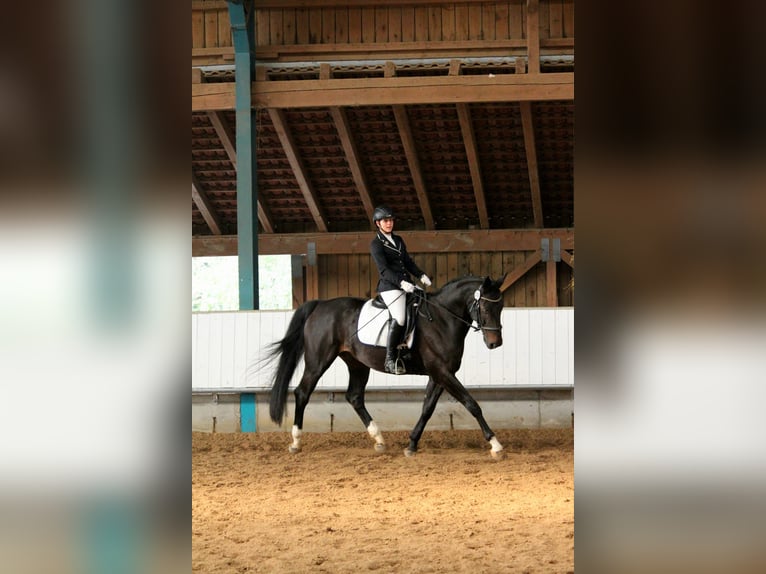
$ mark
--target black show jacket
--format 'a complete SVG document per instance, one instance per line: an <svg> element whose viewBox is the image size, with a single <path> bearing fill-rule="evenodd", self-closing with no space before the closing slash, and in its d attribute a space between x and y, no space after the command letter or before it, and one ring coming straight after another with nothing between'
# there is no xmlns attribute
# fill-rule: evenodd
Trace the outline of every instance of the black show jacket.
<svg viewBox="0 0 766 574"><path fill-rule="evenodd" d="M379 270L380 278L377 287L378 292L401 289L400 284L403 280L413 283L410 272L419 279L424 273L414 262L408 254L405 243L401 237L392 233L391 236L394 241L395 245L391 244L381 232L377 232L376 236L372 241L370 247L371 254Z"/></svg>

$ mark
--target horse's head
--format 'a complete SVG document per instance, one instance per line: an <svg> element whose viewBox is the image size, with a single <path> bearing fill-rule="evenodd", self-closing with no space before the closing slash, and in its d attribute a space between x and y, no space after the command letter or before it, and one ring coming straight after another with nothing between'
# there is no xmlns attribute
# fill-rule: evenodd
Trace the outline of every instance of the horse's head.
<svg viewBox="0 0 766 574"><path fill-rule="evenodd" d="M481 329L485 344L490 350L502 346L502 327L500 319L503 306L503 296L500 288L506 276L495 282L487 276L481 286L474 293L474 303L472 307L472 317Z"/></svg>

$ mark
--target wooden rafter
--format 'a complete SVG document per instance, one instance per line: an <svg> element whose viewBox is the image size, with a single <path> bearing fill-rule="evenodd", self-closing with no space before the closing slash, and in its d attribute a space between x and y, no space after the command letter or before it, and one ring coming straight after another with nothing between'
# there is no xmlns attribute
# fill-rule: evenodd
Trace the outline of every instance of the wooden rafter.
<svg viewBox="0 0 766 574"><path fill-rule="evenodd" d="M223 112L217 111L207 111L208 118L224 148L230 161L235 169L237 160L235 145L235 137L233 132L225 119Z"/></svg>
<svg viewBox="0 0 766 574"><path fill-rule="evenodd" d="M341 142L356 188L368 217L368 219L371 223L374 209L372 197L363 171L354 139L350 128L345 110L338 107L330 107L330 113L333 119L340 138Z"/></svg>
<svg viewBox="0 0 766 574"><path fill-rule="evenodd" d="M426 229L430 230L435 228L433 217L418 157L417 150L405 106L401 105L393 105L392 108L394 114L413 183L423 216ZM386 62L385 75L388 78L395 76L395 67L393 62Z"/></svg>
<svg viewBox="0 0 766 574"><path fill-rule="evenodd" d="M527 0L526 20L527 24L526 28L528 60L528 74L540 74L540 40L539 17L539 4L538 0Z"/></svg>
<svg viewBox="0 0 766 574"><path fill-rule="evenodd" d="M540 241L542 237L559 238L563 249L574 249L574 230L569 228L541 230L482 230L404 231L397 232L405 239L409 251L413 253L524 251L535 251L537 259L532 265L540 260ZM311 233L265 234L259 235L259 254L305 254L308 243L314 243L318 254L369 254L370 232L343 232L339 233ZM192 239L192 256L221 255L237 254L237 236L199 236ZM509 285L532 267L528 267L517 277L515 269L506 281Z"/></svg>
<svg viewBox="0 0 766 574"><path fill-rule="evenodd" d="M574 268L574 256L570 253L567 251L562 249L561 252L561 260L572 268Z"/></svg>
<svg viewBox="0 0 766 574"><path fill-rule="evenodd" d="M268 112L289 163L292 169L305 200L319 231L328 231L326 223L326 218L319 204L318 198L309 182L307 174L299 155L291 133L287 125L284 111L279 109L269 109Z"/></svg>
<svg viewBox="0 0 766 574"><path fill-rule="evenodd" d="M192 173L192 180L191 184L192 198L195 204L199 210L211 231L215 235L221 236L221 226L215 209L203 191L196 177Z"/></svg>
<svg viewBox="0 0 766 574"><path fill-rule="evenodd" d="M480 224L481 229L488 229L489 225L488 214L482 180L480 165L474 134L473 126L469 106L465 103L457 103L456 107L470 171ZM459 75L460 71L460 62L457 60L453 60L450 65L450 75Z"/></svg>
<svg viewBox="0 0 766 574"><path fill-rule="evenodd" d="M207 115L226 152L229 159L235 170L237 163L237 157L234 143L235 139L234 135L224 117L223 113L219 111L208 111ZM274 233L274 227L271 218L259 195L257 204L259 220L264 231L268 233Z"/></svg>
<svg viewBox="0 0 766 574"><path fill-rule="evenodd" d="M519 74L402 77L366 78L341 78L309 80L287 80L255 82L253 86L253 104L259 107L274 108L291 108L328 106L398 105L419 104L469 103L478 102L574 100L574 73L530 73ZM235 100L234 83L230 82L192 84L192 111L234 109Z"/></svg>
<svg viewBox="0 0 766 574"><path fill-rule="evenodd" d="M520 109L529 178L534 220L534 225L539 228L543 227L543 216L537 156L531 102L519 102Z"/></svg>
<svg viewBox="0 0 766 574"><path fill-rule="evenodd" d="M355 141L351 131L346 113L344 109L336 106L331 106L329 110L334 122L357 190L372 227L372 217L374 209L373 202L361 164ZM331 77L331 70L330 65L326 63L320 64L320 76L322 79Z"/></svg>

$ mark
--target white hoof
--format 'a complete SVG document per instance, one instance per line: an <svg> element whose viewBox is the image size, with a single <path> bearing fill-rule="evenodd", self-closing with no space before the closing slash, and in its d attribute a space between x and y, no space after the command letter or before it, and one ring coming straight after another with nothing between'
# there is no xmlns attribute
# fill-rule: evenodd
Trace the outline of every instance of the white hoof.
<svg viewBox="0 0 766 574"><path fill-rule="evenodd" d="M415 456L416 452L408 448L404 450L404 453L405 457L410 457Z"/></svg>
<svg viewBox="0 0 766 574"><path fill-rule="evenodd" d="M289 448L289 452L292 454L296 454L300 452L301 450L301 448L300 447L296 447L291 445Z"/></svg>
<svg viewBox="0 0 766 574"><path fill-rule="evenodd" d="M502 450L498 451L490 451L491 457L496 460L503 460L505 457L505 452Z"/></svg>
<svg viewBox="0 0 766 574"><path fill-rule="evenodd" d="M376 443L374 447L375 451L379 453L385 452L386 448L386 444Z"/></svg>

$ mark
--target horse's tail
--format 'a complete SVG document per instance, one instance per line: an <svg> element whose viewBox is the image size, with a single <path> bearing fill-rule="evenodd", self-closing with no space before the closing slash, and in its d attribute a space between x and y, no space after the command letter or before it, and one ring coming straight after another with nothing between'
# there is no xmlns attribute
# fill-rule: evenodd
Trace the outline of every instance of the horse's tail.
<svg viewBox="0 0 766 574"><path fill-rule="evenodd" d="M320 301L313 300L305 303L297 309L291 320L284 338L273 344L267 356L269 360L279 357L278 365L275 372L270 397L270 418L277 424L282 425L287 398L287 391L294 372L304 352L304 338L303 329L305 323Z"/></svg>

